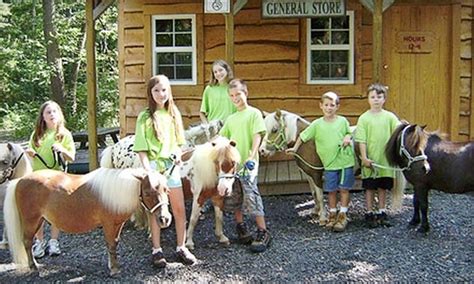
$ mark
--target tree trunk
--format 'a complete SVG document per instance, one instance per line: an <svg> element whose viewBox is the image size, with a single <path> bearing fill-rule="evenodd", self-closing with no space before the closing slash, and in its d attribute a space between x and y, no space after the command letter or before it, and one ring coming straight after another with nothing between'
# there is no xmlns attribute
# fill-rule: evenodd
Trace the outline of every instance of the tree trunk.
<svg viewBox="0 0 474 284"><path fill-rule="evenodd" d="M51 69L50 77L51 95L51 99L57 102L60 106L64 108L66 103L65 93L64 88L64 75L61 57L59 47L57 40L57 34L56 29L53 23L54 4L54 0L43 0L43 8L44 14L43 18L44 28L44 34L47 47L47 62Z"/></svg>
<svg viewBox="0 0 474 284"><path fill-rule="evenodd" d="M81 62L81 56L82 52L85 48L86 41L85 24L81 26L81 32L83 32L83 37L82 35L80 45L78 48L77 53L77 57L72 67L72 72L70 80L71 84L68 94L69 97L72 104L71 106L72 114L76 114L77 110L77 83L78 75L80 70Z"/></svg>

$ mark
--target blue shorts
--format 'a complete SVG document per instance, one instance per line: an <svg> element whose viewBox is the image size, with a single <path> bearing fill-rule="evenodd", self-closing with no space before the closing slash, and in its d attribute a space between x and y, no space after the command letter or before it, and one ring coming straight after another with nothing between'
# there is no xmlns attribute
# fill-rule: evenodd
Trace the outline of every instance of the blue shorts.
<svg viewBox="0 0 474 284"><path fill-rule="evenodd" d="M177 188L181 188L182 186L180 172L179 166L175 166L173 169L173 162L169 160L165 161L166 169L163 174L164 175L166 176L167 180L167 185L170 189ZM157 170L157 163L154 161L150 161L150 165L152 169ZM170 170L172 169L171 176L170 174Z"/></svg>
<svg viewBox="0 0 474 284"><path fill-rule="evenodd" d="M355 181L353 167L349 167L341 170L328 170L324 171L324 181L323 188L325 192L333 192L341 189L346 190L350 190L353 186Z"/></svg>

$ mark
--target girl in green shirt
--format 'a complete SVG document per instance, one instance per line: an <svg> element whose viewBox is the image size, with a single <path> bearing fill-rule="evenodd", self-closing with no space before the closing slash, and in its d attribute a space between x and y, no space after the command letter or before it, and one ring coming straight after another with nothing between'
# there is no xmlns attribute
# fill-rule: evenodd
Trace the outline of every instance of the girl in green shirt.
<svg viewBox="0 0 474 284"><path fill-rule="evenodd" d="M236 112L236 108L228 96L228 83L233 77L233 73L229 64L223 60L217 60L213 62L211 72L211 80L204 90L202 100L200 111L200 118L203 123L207 123L214 120L220 120L224 123L228 116Z"/></svg>
<svg viewBox="0 0 474 284"><path fill-rule="evenodd" d="M171 155L176 155L175 159L175 163L179 163L181 159L181 153L180 146L185 143L183 124L181 115L178 109L174 103L169 79L164 75L158 75L153 77L149 80L147 90L148 108L142 111L138 116L136 124L135 141L133 150L138 153L141 163L145 170L149 171L156 170L162 172L173 166L170 160ZM184 198L179 169L174 169L168 178L169 198L175 222L177 245L176 252L179 259L185 264L191 265L197 262L195 256L185 247L186 231L186 219L184 202ZM155 267L160 268L164 268L167 263L164 257L160 242L160 235L161 229L153 215L148 215L152 238L152 262Z"/></svg>
<svg viewBox="0 0 474 284"><path fill-rule="evenodd" d="M55 161L55 156L54 152L59 153L66 162L73 161L75 157L75 145L71 133L66 129L64 117L63 113L59 105L53 101L46 101L40 108L34 131L31 136L26 153L31 157L33 162L32 166L34 171L46 169L53 165L52 169L61 170L59 161ZM61 253L58 240L59 234L59 229L51 224L51 238L47 244L44 238L43 225L41 225L36 235L36 239L33 245L33 254L35 258L40 258L44 256L47 248L50 256L56 256ZM38 157L39 155L44 160L44 164Z"/></svg>

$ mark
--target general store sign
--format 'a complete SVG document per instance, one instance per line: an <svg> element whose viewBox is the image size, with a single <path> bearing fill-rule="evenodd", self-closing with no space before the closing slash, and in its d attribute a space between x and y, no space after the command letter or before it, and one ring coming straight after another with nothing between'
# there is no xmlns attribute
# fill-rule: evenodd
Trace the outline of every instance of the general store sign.
<svg viewBox="0 0 474 284"><path fill-rule="evenodd" d="M342 16L346 14L346 0L262 0L262 17L267 18L296 17L310 17L333 16Z"/></svg>
<svg viewBox="0 0 474 284"><path fill-rule="evenodd" d="M396 49L398 53L431 53L433 50L433 46L435 39L436 41L434 34L431 32L402 31L397 33Z"/></svg>

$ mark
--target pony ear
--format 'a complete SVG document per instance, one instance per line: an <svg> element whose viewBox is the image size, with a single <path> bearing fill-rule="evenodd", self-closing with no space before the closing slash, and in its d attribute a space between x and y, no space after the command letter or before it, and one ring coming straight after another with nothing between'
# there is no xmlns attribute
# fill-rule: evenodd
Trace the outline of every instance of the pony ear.
<svg viewBox="0 0 474 284"><path fill-rule="evenodd" d="M401 119L400 122L404 125L409 125L410 124L407 120L403 119Z"/></svg>
<svg viewBox="0 0 474 284"><path fill-rule="evenodd" d="M13 146L11 142L8 142L7 145L8 150L11 151L13 150Z"/></svg>
<svg viewBox="0 0 474 284"><path fill-rule="evenodd" d="M423 130L428 126L425 124L419 127L422 129Z"/></svg>
<svg viewBox="0 0 474 284"><path fill-rule="evenodd" d="M230 140L229 144L234 147L236 146L236 142L232 140Z"/></svg>
<svg viewBox="0 0 474 284"><path fill-rule="evenodd" d="M146 172L144 169L136 169L136 170L132 172L132 176L139 180L141 183L145 177L147 173Z"/></svg>
<svg viewBox="0 0 474 284"><path fill-rule="evenodd" d="M264 117L268 116L270 113L262 110L262 113Z"/></svg>
<svg viewBox="0 0 474 284"><path fill-rule="evenodd" d="M277 109L275 113L275 116L278 120L280 118L282 114L280 109Z"/></svg>

